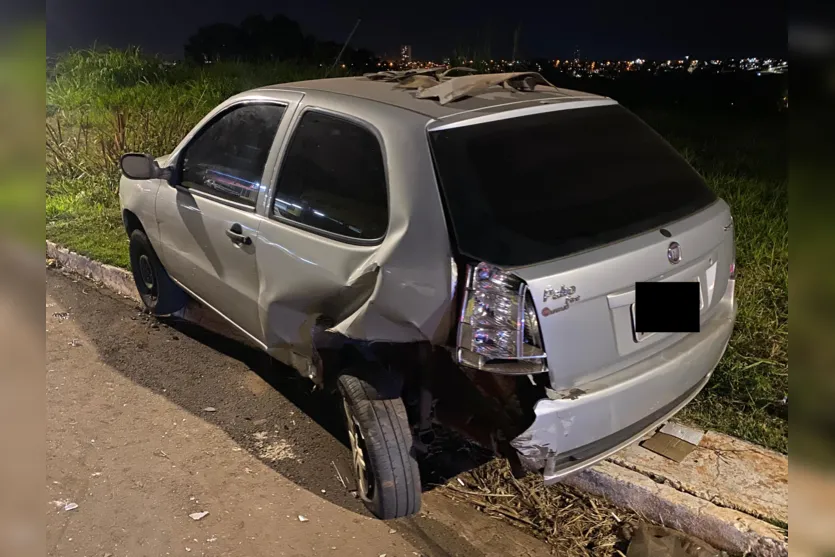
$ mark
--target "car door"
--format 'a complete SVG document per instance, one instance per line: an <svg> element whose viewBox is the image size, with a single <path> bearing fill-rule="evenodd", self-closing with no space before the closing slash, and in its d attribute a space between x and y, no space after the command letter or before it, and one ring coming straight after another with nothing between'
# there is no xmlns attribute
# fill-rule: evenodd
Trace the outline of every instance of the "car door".
<svg viewBox="0 0 835 557"><path fill-rule="evenodd" d="M255 256L257 235L261 218L256 212L265 166L274 145L278 128L287 108L287 103L267 102L242 102L225 108L202 126L174 156L174 187L162 187L156 201L156 212L164 254L163 260L170 275L197 297L247 333L259 340L263 337L258 315L259 281Z"/></svg>
<svg viewBox="0 0 835 557"><path fill-rule="evenodd" d="M292 347L295 352L308 356L311 328L321 316L338 323L357 310L373 292L379 270L375 257L387 232L389 222L386 169L381 138L369 124L348 116L316 108L305 108L301 114L288 142L281 162L259 235L257 259L262 278L261 307L267 346L272 347Z"/></svg>

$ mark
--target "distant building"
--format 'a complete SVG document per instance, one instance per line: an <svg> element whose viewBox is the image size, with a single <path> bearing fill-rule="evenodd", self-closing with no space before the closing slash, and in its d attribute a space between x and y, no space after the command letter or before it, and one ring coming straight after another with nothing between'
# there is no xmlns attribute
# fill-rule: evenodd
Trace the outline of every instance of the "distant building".
<svg viewBox="0 0 835 557"><path fill-rule="evenodd" d="M400 59L401 63L406 64L411 63L412 59L412 49L411 45L402 45L400 48Z"/></svg>

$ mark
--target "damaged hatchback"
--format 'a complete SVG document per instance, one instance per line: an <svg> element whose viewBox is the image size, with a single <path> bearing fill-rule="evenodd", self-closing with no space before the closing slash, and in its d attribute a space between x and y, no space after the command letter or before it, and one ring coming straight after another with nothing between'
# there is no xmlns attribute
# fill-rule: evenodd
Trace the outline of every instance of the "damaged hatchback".
<svg viewBox="0 0 835 557"><path fill-rule="evenodd" d="M391 518L413 514L420 508L421 482L416 459L431 441L433 422L448 423L509 460L515 472L537 471L548 484L603 459L669 419L702 390L726 348L735 321L733 221L727 204L710 191L698 174L653 130L612 99L553 87L536 74L448 77L444 74L385 74L301 82L259 88L230 98L207 115L168 156L123 155L120 197L135 283L147 309L159 315L176 314L191 300L218 313L264 351L322 387L340 393L358 494L376 517ZM636 282L698 282L700 332L641 332L635 327Z"/></svg>

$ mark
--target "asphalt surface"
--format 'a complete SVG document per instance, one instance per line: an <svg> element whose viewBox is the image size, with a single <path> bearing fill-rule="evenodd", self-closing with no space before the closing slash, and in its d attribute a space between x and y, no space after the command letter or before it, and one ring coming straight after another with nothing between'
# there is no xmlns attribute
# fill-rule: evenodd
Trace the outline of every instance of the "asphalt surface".
<svg viewBox="0 0 835 557"><path fill-rule="evenodd" d="M305 555L327 551L347 555L485 555L509 553L499 540L513 539L514 554L544 554L544 546L507 525L455 506L436 493L425 493L422 514L385 523L372 518L339 479L338 468L344 477L350 462L338 403L328 394L312 391L312 384L243 342L183 320L158 320L143 313L137 304L71 275L50 268L47 272L47 486L49 501L47 545L49 555ZM211 514L197 521L187 515L206 509ZM63 510L70 501L80 505L76 510Z"/></svg>

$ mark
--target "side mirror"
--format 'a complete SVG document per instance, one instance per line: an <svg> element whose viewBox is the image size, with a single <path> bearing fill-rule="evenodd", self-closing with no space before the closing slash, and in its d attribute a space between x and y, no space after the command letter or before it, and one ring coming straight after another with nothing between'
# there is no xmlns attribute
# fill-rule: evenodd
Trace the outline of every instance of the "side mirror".
<svg viewBox="0 0 835 557"><path fill-rule="evenodd" d="M122 173L128 178L138 180L144 180L161 178L165 178L166 174L165 170L160 168L158 164L150 155L138 153L128 153L123 155L120 160L120 165Z"/></svg>

